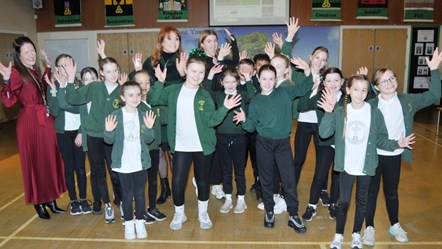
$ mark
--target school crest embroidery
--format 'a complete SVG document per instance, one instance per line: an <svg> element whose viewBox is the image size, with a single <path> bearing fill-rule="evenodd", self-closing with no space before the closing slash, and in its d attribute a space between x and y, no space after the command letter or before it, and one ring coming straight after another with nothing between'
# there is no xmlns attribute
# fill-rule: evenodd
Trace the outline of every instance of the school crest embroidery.
<svg viewBox="0 0 442 249"><path fill-rule="evenodd" d="M118 109L119 107L119 99L114 99L112 103L112 105L114 109Z"/></svg>
<svg viewBox="0 0 442 249"><path fill-rule="evenodd" d="M204 100L200 100L199 102L198 100L199 105L199 109L200 111L204 111L204 107L205 101Z"/></svg>
<svg viewBox="0 0 442 249"><path fill-rule="evenodd" d="M140 128L140 132L143 133L145 132L146 128L147 128L145 124L142 124Z"/></svg>

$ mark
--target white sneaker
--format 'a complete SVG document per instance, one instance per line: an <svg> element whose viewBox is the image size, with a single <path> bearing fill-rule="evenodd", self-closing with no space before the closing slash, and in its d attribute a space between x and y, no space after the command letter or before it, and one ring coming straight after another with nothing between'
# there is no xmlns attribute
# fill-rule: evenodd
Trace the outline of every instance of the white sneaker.
<svg viewBox="0 0 442 249"><path fill-rule="evenodd" d="M182 225L187 219L187 218L184 212L175 212L174 217L171 223L170 224L170 229L174 230L178 230L182 229Z"/></svg>
<svg viewBox="0 0 442 249"><path fill-rule="evenodd" d="M360 234L355 232L356 233L352 233L352 238L351 247L352 249L359 248L357 249L362 249L362 243Z"/></svg>
<svg viewBox="0 0 442 249"><path fill-rule="evenodd" d="M195 177L192 177L192 183L195 189L195 193L198 198L198 189Z"/></svg>
<svg viewBox="0 0 442 249"><path fill-rule="evenodd" d="M212 227L212 223L207 212L203 213L198 214L198 220L200 223L200 228L206 230L213 228Z"/></svg>
<svg viewBox="0 0 442 249"><path fill-rule="evenodd" d="M228 213L233 206L232 204L232 200L230 199L226 199L225 202L220 209L220 212L223 213Z"/></svg>
<svg viewBox="0 0 442 249"><path fill-rule="evenodd" d="M147 238L147 232L145 227L144 220L135 220L135 224L136 236L138 239L142 239Z"/></svg>
<svg viewBox="0 0 442 249"><path fill-rule="evenodd" d="M258 204L257 207L257 208L261 210L265 210L264 203L262 202Z"/></svg>
<svg viewBox="0 0 442 249"><path fill-rule="evenodd" d="M244 199L238 199L237 204L234 209L234 213L238 214L243 213L244 213L245 209L247 209L247 206Z"/></svg>
<svg viewBox="0 0 442 249"><path fill-rule="evenodd" d="M373 227L371 226L369 226L365 228L363 237L362 238L363 244L366 245L371 246L375 246L375 231Z"/></svg>
<svg viewBox="0 0 442 249"><path fill-rule="evenodd" d="M331 244L330 245L330 249L341 249L343 242L343 235L339 234L335 234L334 238Z"/></svg>
<svg viewBox="0 0 442 249"><path fill-rule="evenodd" d="M131 240L135 239L136 235L135 234L135 225L134 220L129 220L131 221L125 221L125 225L124 223L125 229L125 239Z"/></svg>
<svg viewBox="0 0 442 249"><path fill-rule="evenodd" d="M223 190L222 185L212 185L212 189L211 194L215 196L218 200L219 199L225 198L225 194Z"/></svg>
<svg viewBox="0 0 442 249"><path fill-rule="evenodd" d="M284 198L282 198L279 194L275 199L274 213L276 214L280 214L286 211L287 211L287 206Z"/></svg>
<svg viewBox="0 0 442 249"><path fill-rule="evenodd" d="M402 228L399 223L397 223L395 224L389 228L389 233L390 235L395 237L397 241L404 243L408 242L408 238L407 234Z"/></svg>
<svg viewBox="0 0 442 249"><path fill-rule="evenodd" d="M115 222L114 213L114 209L110 203L109 203L105 205L105 223L110 224Z"/></svg>

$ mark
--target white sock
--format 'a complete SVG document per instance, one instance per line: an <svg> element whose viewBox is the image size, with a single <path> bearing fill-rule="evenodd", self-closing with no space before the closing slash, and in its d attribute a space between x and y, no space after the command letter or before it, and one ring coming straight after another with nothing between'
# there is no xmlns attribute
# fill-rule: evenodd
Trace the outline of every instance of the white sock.
<svg viewBox="0 0 442 249"><path fill-rule="evenodd" d="M244 195L238 195L238 201L244 201Z"/></svg>
<svg viewBox="0 0 442 249"><path fill-rule="evenodd" d="M230 194L226 194L225 199L226 197L226 201L230 201L229 200L231 201L232 199L232 195Z"/></svg>
<svg viewBox="0 0 442 249"><path fill-rule="evenodd" d="M317 205L313 204L310 204L309 202L308 206L312 207L316 210L317 209Z"/></svg>
<svg viewBox="0 0 442 249"><path fill-rule="evenodd" d="M208 204L209 200L205 201L202 201L198 200L198 213L201 214L207 213L208 208Z"/></svg>
<svg viewBox="0 0 442 249"><path fill-rule="evenodd" d="M184 204L180 206L175 206L175 213L184 213L185 208L184 205Z"/></svg>

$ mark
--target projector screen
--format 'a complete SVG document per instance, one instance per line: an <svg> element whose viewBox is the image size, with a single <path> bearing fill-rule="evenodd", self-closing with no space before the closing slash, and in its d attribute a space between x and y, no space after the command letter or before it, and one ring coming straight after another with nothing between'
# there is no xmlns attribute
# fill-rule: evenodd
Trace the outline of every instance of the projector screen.
<svg viewBox="0 0 442 249"><path fill-rule="evenodd" d="M290 2L289 0L209 0L209 26L233 26L256 25L284 25L289 18Z"/></svg>

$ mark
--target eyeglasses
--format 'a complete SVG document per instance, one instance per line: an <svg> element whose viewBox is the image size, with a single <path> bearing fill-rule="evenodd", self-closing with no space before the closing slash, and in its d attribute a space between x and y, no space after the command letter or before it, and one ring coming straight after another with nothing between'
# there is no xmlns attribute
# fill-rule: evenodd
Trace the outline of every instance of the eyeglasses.
<svg viewBox="0 0 442 249"><path fill-rule="evenodd" d="M396 81L396 78L397 77L393 76L388 79L384 80L380 82L380 85L385 86L390 82L390 83L394 83L392 82Z"/></svg>

